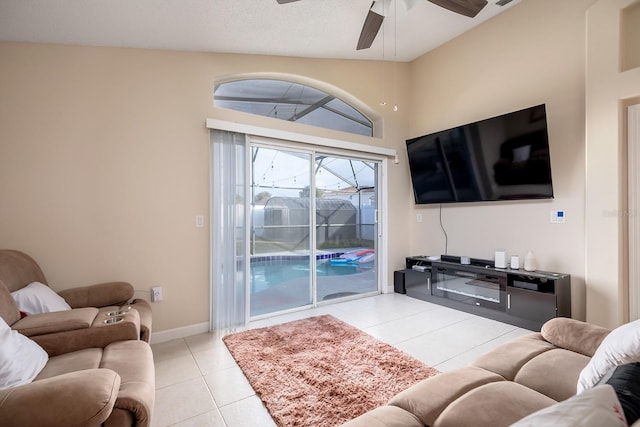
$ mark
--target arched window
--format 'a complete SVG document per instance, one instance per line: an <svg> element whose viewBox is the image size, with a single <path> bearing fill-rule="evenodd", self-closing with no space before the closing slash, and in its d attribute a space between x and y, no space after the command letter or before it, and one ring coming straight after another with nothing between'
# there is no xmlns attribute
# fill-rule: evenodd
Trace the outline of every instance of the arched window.
<svg viewBox="0 0 640 427"><path fill-rule="evenodd" d="M216 85L214 93L214 105L221 108L230 109L259 115L367 136L373 136L373 122L352 106L335 96L318 89L298 83L287 81L271 79L250 79L226 82Z"/></svg>

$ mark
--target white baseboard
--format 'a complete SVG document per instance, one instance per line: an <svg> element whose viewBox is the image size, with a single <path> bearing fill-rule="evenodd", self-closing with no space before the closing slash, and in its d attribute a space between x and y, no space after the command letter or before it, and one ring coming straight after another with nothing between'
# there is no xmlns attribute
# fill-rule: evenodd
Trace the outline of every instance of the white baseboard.
<svg viewBox="0 0 640 427"><path fill-rule="evenodd" d="M151 339L150 338L151 344L156 344L172 340L209 332L209 322L205 322L196 324L164 331L156 332L152 332Z"/></svg>

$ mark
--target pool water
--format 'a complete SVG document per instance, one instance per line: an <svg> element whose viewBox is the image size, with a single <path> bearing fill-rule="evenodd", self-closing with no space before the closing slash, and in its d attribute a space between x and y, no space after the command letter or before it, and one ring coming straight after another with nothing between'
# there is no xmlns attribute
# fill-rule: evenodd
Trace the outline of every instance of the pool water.
<svg viewBox="0 0 640 427"><path fill-rule="evenodd" d="M274 260L272 261L266 261L252 262L250 270L251 278L251 287L253 292L264 290L281 283L296 279L307 279L310 275L310 260ZM351 264L332 265L328 260L318 260L316 264L316 275L320 277L325 276L331 276L350 275L369 270L373 266L364 264L359 265Z"/></svg>

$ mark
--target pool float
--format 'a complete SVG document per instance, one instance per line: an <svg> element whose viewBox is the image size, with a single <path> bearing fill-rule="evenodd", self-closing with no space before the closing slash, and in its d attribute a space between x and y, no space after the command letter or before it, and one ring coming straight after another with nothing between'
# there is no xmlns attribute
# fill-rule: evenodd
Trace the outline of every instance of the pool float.
<svg viewBox="0 0 640 427"><path fill-rule="evenodd" d="M367 253L359 258L357 261L358 265L359 264L369 263L375 261L375 253Z"/></svg>
<svg viewBox="0 0 640 427"><path fill-rule="evenodd" d="M362 249L360 250L348 252L341 255L340 258L334 258L330 260L330 265L350 265L362 263L371 262L375 259L375 251L372 249Z"/></svg>

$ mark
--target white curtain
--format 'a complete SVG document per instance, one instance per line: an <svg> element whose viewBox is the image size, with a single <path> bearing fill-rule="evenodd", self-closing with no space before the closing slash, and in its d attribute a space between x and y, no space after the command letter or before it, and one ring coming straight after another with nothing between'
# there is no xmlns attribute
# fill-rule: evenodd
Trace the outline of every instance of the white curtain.
<svg viewBox="0 0 640 427"><path fill-rule="evenodd" d="M247 196L245 183L247 139L245 135L226 131L212 130L211 135L211 282L211 300L210 331L224 334L234 331L236 327L246 324L248 303L246 295L245 275L246 255L245 201Z"/></svg>

